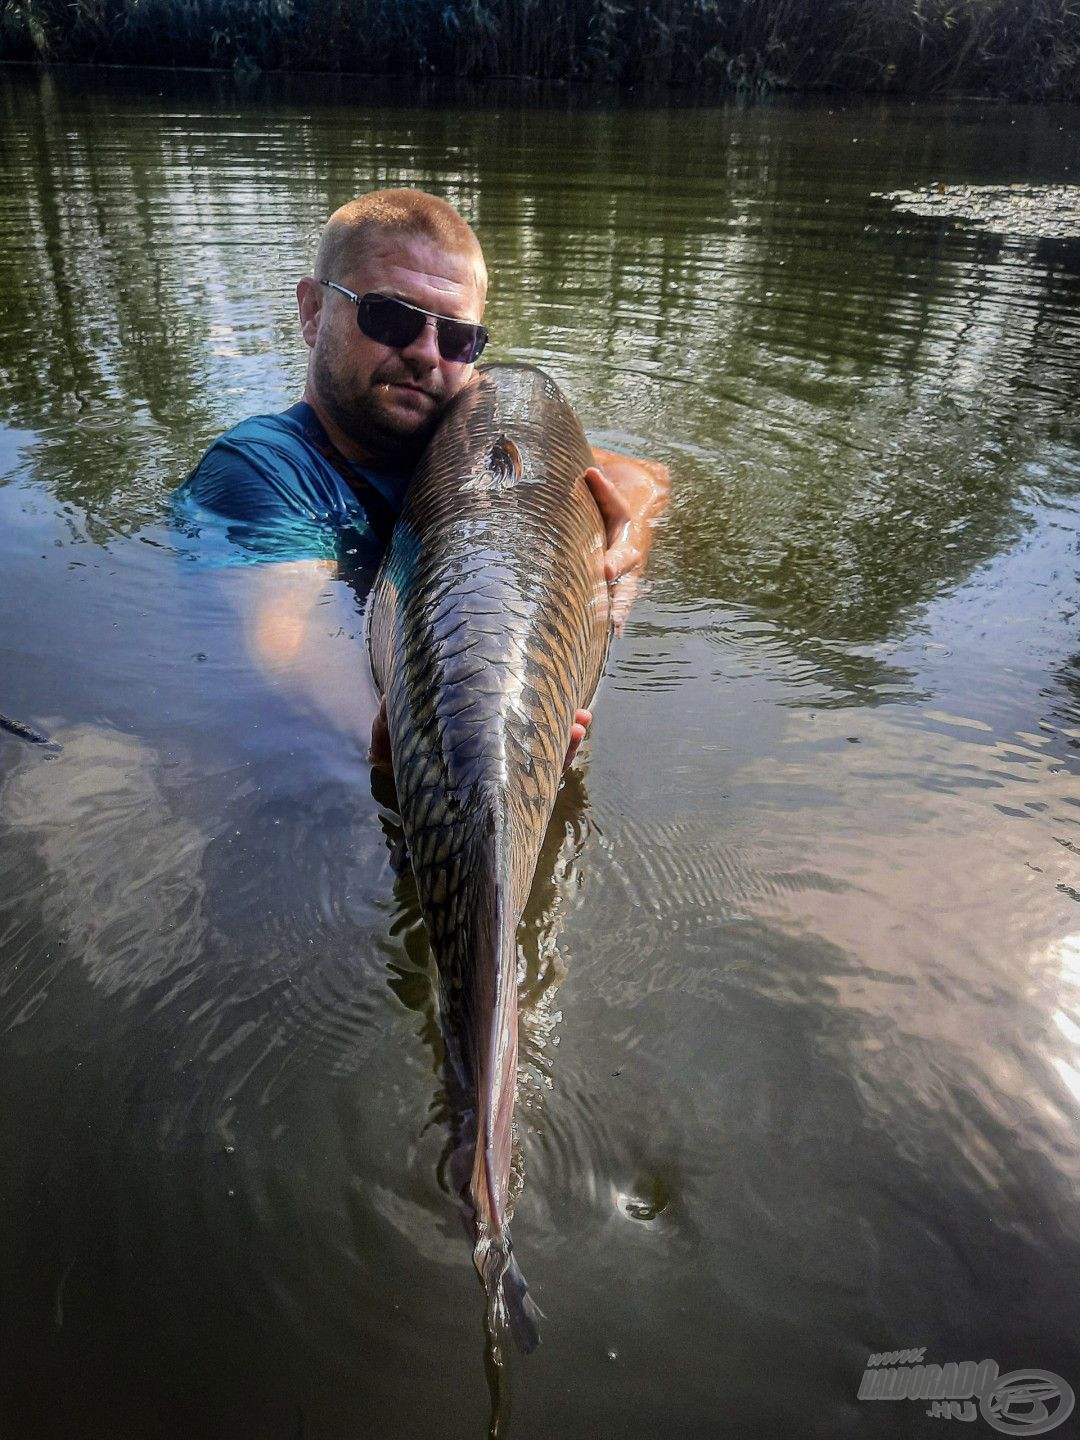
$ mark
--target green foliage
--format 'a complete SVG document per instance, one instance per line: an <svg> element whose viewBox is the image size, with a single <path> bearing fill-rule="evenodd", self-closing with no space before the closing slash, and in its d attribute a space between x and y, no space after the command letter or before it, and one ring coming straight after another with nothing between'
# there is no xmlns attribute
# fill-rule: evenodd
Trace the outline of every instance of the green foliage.
<svg viewBox="0 0 1080 1440"><path fill-rule="evenodd" d="M0 54L8 58L353 71L375 74L532 77L550 80L599 80L620 83L703 83L738 92L759 93L779 88L940 93L957 91L1039 99L1080 97L1080 0L0 0Z"/></svg>

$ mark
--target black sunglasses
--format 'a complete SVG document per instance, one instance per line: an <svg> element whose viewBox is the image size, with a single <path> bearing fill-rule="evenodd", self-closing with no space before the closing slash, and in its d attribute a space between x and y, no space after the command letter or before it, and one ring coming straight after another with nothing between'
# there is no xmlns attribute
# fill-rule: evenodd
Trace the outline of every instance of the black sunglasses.
<svg viewBox="0 0 1080 1440"><path fill-rule="evenodd" d="M490 334L483 325L434 314L393 297L372 292L360 296L333 281L319 280L320 284L333 289L344 295L356 305L358 326L363 334L376 342L396 349L405 348L416 340L430 321L435 329L439 354L444 361L466 364L472 363L479 357L487 343Z"/></svg>

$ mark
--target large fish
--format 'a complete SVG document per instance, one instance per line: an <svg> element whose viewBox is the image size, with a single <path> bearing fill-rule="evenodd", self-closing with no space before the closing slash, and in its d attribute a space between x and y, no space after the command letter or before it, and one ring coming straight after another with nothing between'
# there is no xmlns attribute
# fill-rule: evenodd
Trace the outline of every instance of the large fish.
<svg viewBox="0 0 1080 1440"><path fill-rule="evenodd" d="M610 596L603 569L604 531L599 511L581 475L594 460L578 418L553 381L532 366L488 366L449 406L417 470L373 588L368 633L374 677L386 700L393 768L404 833L439 977L442 1023L452 1076L469 1112L465 1136L474 1147L468 1191L475 1220L474 1262L486 1286L490 1327L508 1321L517 1344L528 1351L538 1340L537 1313L511 1252L508 1212L518 1045L516 934L554 803L575 711L589 703L599 681L611 632Z"/></svg>

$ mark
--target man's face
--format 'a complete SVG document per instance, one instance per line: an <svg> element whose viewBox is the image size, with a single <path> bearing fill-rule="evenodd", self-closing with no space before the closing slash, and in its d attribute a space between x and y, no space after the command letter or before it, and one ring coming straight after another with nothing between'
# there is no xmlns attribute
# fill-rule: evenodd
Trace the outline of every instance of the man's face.
<svg viewBox="0 0 1080 1440"><path fill-rule="evenodd" d="M435 329L428 323L413 343L400 349L380 344L359 331L356 306L343 295L307 280L298 287L304 337L310 348L307 392L350 440L385 465L410 465L430 434L445 404L471 379L475 367L441 359ZM336 279L360 296L370 291L398 298L427 311L476 323L482 319L484 297L471 260L418 236L390 236L354 268Z"/></svg>

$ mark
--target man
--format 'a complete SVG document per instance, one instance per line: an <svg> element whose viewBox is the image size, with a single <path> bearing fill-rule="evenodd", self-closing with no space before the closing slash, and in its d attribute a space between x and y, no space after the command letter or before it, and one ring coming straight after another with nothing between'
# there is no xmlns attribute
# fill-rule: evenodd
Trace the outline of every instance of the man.
<svg viewBox="0 0 1080 1440"><path fill-rule="evenodd" d="M320 240L314 275L299 280L297 291L301 329L309 353L304 399L283 414L246 420L213 444L182 490L183 503L214 512L232 522L233 537L267 558L288 563L264 588L255 608L252 641L258 658L273 666L293 660L306 642L308 617L324 585L327 567L372 556L387 539L415 465L449 400L469 382L488 335L482 324L487 287L487 267L476 235L451 205L421 191L397 189L368 193L333 213ZM606 570L616 589L616 620L623 620L648 551L653 524L666 504L668 485L664 467L602 452L584 477L601 511L607 534ZM568 764L585 732L590 716L581 711L569 739ZM384 756L385 738L377 716L372 739L373 756Z"/></svg>

